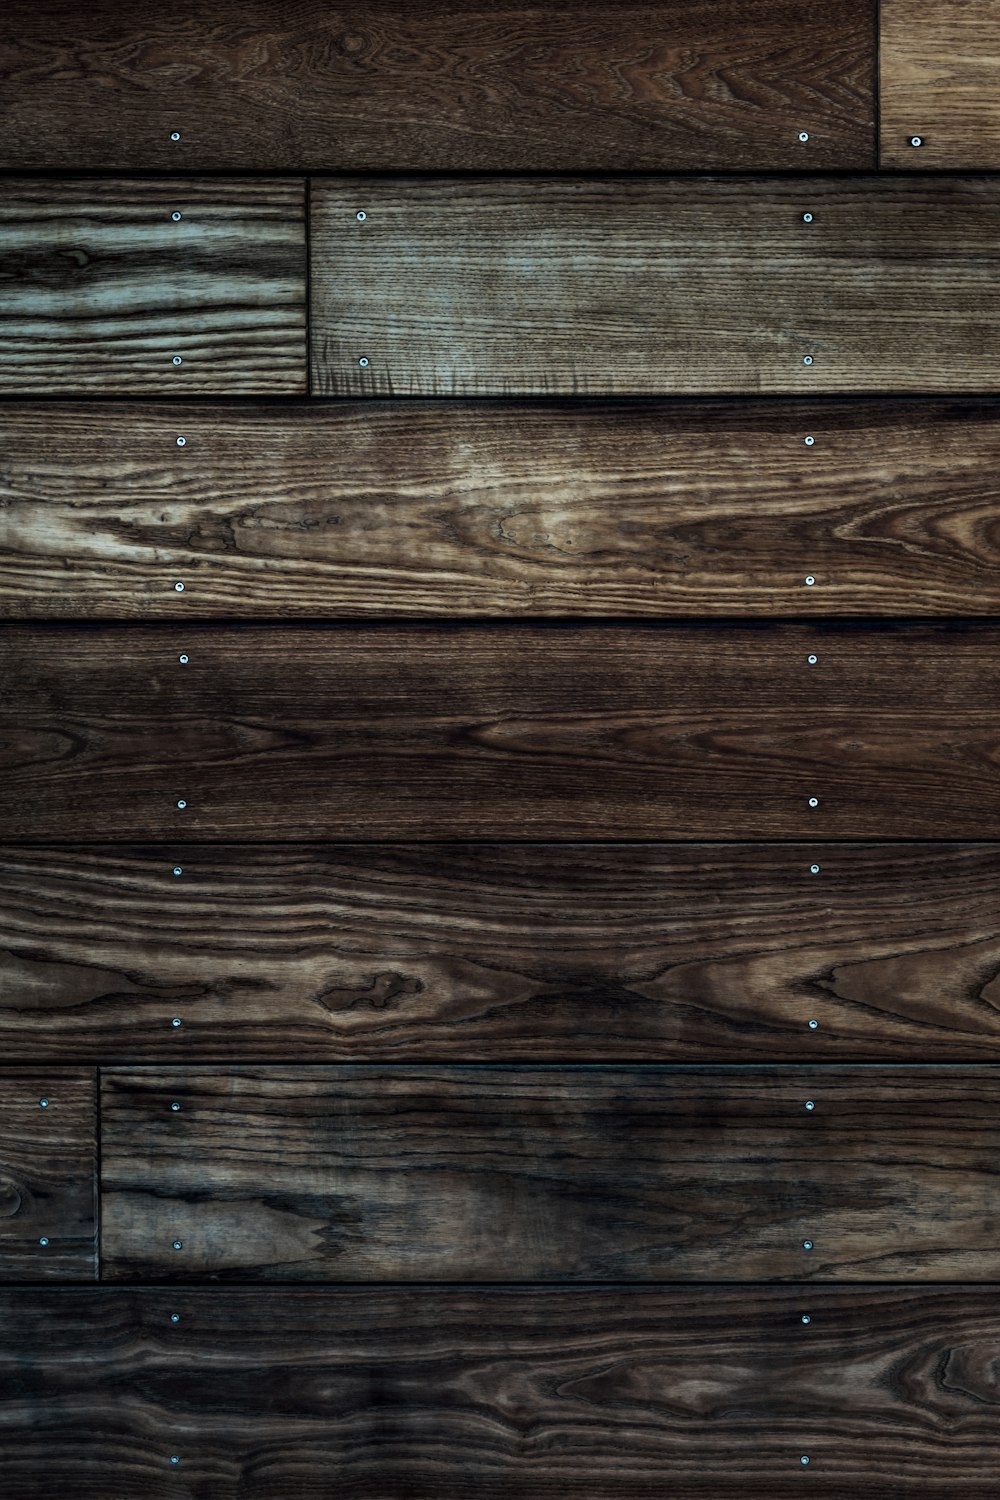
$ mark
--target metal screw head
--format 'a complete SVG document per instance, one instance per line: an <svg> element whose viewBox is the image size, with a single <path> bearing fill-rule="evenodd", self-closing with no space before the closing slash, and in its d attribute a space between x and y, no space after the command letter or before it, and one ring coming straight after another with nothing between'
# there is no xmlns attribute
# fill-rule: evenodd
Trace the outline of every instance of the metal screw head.
<svg viewBox="0 0 1000 1500"><path fill-rule="evenodd" d="M44 1236L39 1239L39 1245L42 1247L47 1247L49 1244L49 1238Z"/></svg>
<svg viewBox="0 0 1000 1500"><path fill-rule="evenodd" d="M809 1325L811 1322L811 1316L806 1314L801 1316L801 1321L803 1325Z"/></svg>
<svg viewBox="0 0 1000 1500"><path fill-rule="evenodd" d="M178 1017L174 1017L171 1021L171 1025L173 1029L180 1029L183 1024L182 1019Z"/></svg>
<svg viewBox="0 0 1000 1500"><path fill-rule="evenodd" d="M911 147L917 148L923 146L923 139L919 136L911 136L909 144L910 143Z"/></svg>
<svg viewBox="0 0 1000 1500"><path fill-rule="evenodd" d="M173 211L171 215L172 222L178 222L182 220L182 215L180 211Z"/></svg>
<svg viewBox="0 0 1000 1500"><path fill-rule="evenodd" d="M815 577L811 575L807 575L804 581L806 586L814 586L816 582Z"/></svg>
<svg viewBox="0 0 1000 1500"><path fill-rule="evenodd" d="M805 143L809 141L809 136L808 132L803 131L799 133L798 139L801 143Z"/></svg>
<svg viewBox="0 0 1000 1500"><path fill-rule="evenodd" d="M176 877L180 877L183 873L183 868L179 866L175 866L173 869L173 875Z"/></svg>
<svg viewBox="0 0 1000 1500"><path fill-rule="evenodd" d="M805 366L811 366L814 362L814 358L810 355L804 356L802 361Z"/></svg>
<svg viewBox="0 0 1000 1500"><path fill-rule="evenodd" d="M806 1251L811 1251L813 1248L813 1242L807 1239L803 1241L803 1249Z"/></svg>
<svg viewBox="0 0 1000 1500"><path fill-rule="evenodd" d="M183 1249L183 1242L179 1240L174 1240L172 1243L172 1247L175 1251L179 1251Z"/></svg>
<svg viewBox="0 0 1000 1500"><path fill-rule="evenodd" d="M178 659L179 663L183 665L188 664L189 660L189 656L186 654L181 654Z"/></svg>
<svg viewBox="0 0 1000 1500"><path fill-rule="evenodd" d="M802 1455L800 1459L800 1464L807 1467L810 1463L810 1457L807 1455Z"/></svg>
<svg viewBox="0 0 1000 1500"><path fill-rule="evenodd" d="M808 665L816 665L818 662L818 656L815 654L809 654L807 658Z"/></svg>
<svg viewBox="0 0 1000 1500"><path fill-rule="evenodd" d="M180 1462L180 1455L171 1455L170 1460L170 1465L178 1465Z"/></svg>
<svg viewBox="0 0 1000 1500"><path fill-rule="evenodd" d="M808 1026L810 1030L816 1030L819 1028L819 1024L818 1020L814 1019L810 1019L808 1022Z"/></svg>
<svg viewBox="0 0 1000 1500"><path fill-rule="evenodd" d="M178 1324L181 1320L179 1313L172 1313L170 1316L170 1320L172 1324Z"/></svg>
<svg viewBox="0 0 1000 1500"><path fill-rule="evenodd" d="M808 804L810 808L814 808L818 807L819 803L819 799L815 797L810 797L808 800Z"/></svg>
<svg viewBox="0 0 1000 1500"><path fill-rule="evenodd" d="M172 356L172 364L175 366L180 366L183 362L182 357L178 355Z"/></svg>
<svg viewBox="0 0 1000 1500"><path fill-rule="evenodd" d="M814 875L818 875L820 873L821 867L818 863L813 863L810 867L810 873Z"/></svg>
<svg viewBox="0 0 1000 1500"><path fill-rule="evenodd" d="M176 444L178 447L182 447L186 446L187 441L186 437L182 436L178 436L176 439Z"/></svg>
<svg viewBox="0 0 1000 1500"><path fill-rule="evenodd" d="M44 1097L39 1100L39 1107L44 1110L49 1107L49 1099Z"/></svg>
<svg viewBox="0 0 1000 1500"><path fill-rule="evenodd" d="M806 1111L811 1112L815 1109L815 1104L812 1099L805 1101L805 1107Z"/></svg>
<svg viewBox="0 0 1000 1500"><path fill-rule="evenodd" d="M170 139L175 142L180 141L181 137L180 132L176 131L172 131L170 134Z"/></svg>
<svg viewBox="0 0 1000 1500"><path fill-rule="evenodd" d="M369 364L369 359L366 357L361 357L358 362L361 368L368 368Z"/></svg>
<svg viewBox="0 0 1000 1500"><path fill-rule="evenodd" d="M802 214L802 218L803 222L808 223L813 222L814 217L812 213L808 212Z"/></svg>
<svg viewBox="0 0 1000 1500"><path fill-rule="evenodd" d="M356 218L358 222L365 222L367 218L367 213L363 210L359 210L356 214Z"/></svg>
<svg viewBox="0 0 1000 1500"><path fill-rule="evenodd" d="M804 442L805 446L810 447L815 444L815 439L812 435L804 437Z"/></svg>
<svg viewBox="0 0 1000 1500"><path fill-rule="evenodd" d="M176 592L180 593L184 592L185 588L185 584L182 582L176 582L174 586Z"/></svg>
<svg viewBox="0 0 1000 1500"><path fill-rule="evenodd" d="M172 1112L179 1112L181 1108L180 1103L176 1101L172 1102L170 1107Z"/></svg>
<svg viewBox="0 0 1000 1500"><path fill-rule="evenodd" d="M182 799L179 799L176 804L177 808L181 810L185 809L187 805L186 800Z"/></svg>

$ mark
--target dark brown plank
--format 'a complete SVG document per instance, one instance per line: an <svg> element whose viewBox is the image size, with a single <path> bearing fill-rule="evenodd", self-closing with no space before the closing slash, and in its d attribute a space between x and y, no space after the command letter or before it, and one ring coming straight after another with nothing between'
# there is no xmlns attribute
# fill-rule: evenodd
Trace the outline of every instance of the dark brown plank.
<svg viewBox="0 0 1000 1500"><path fill-rule="evenodd" d="M663 1061L1000 1060L997 975L1000 970L1000 850L995 846L738 845L442 846L173 846L0 850L0 1052L12 1060L179 1062L274 1060Z"/></svg>
<svg viewBox="0 0 1000 1500"><path fill-rule="evenodd" d="M821 7L788 0L674 0L668 5L630 0L503 0L490 6L481 0L362 0L350 6L315 0L217 0L209 10L191 0L121 6L116 0L90 0L82 7L67 0L8 0L0 37L0 67L6 82L6 125L0 164L7 167L342 169L542 169L867 167L874 165L873 103L876 32L874 0L831 0Z"/></svg>
<svg viewBox="0 0 1000 1500"><path fill-rule="evenodd" d="M880 73L881 163L885 167L917 169L935 168L996 169L1000 164L1000 16L993 0L880 0Z"/></svg>
<svg viewBox="0 0 1000 1500"><path fill-rule="evenodd" d="M995 625L642 625L627 626L415 626L241 629L4 627L0 669L5 728L0 746L0 824L9 840L514 839L997 838L1000 833L1000 628Z"/></svg>
<svg viewBox="0 0 1000 1500"><path fill-rule="evenodd" d="M542 395L905 392L995 392L1000 389L1000 186L989 178L858 178L404 179L315 180L312 191L313 376L317 393L368 396Z"/></svg>
<svg viewBox="0 0 1000 1500"><path fill-rule="evenodd" d="M994 401L830 401L816 402L454 403L12 404L4 411L4 464L0 474L0 609L9 617L177 618L181 613L246 617L395 616L1000 614L1000 560L992 525L1000 503L1000 408Z"/></svg>
<svg viewBox="0 0 1000 1500"><path fill-rule="evenodd" d="M102 1244L104 1274L112 1279L334 1281L707 1280L991 1280L1000 1272L996 1219L1000 1077L990 1066L860 1067L398 1067L306 1066L116 1069L102 1071Z"/></svg>
<svg viewBox="0 0 1000 1500"><path fill-rule="evenodd" d="M96 1075L90 1070L53 1067L26 1071L0 1070L0 1282L91 1281L97 1276L96 1175Z"/></svg>
<svg viewBox="0 0 1000 1500"><path fill-rule="evenodd" d="M331 1473L344 1500L466 1500L471 1492L502 1500L546 1495L566 1500L645 1500L667 1492L680 1500L758 1500L801 1496L993 1500L998 1461L995 1364L1000 1330L996 1287L910 1290L881 1286L849 1289L588 1289L446 1291L102 1290L0 1295L0 1465L16 1500L49 1500L54 1491L89 1500L125 1495L161 1500L207 1495L219 1500L329 1500Z"/></svg>
<svg viewBox="0 0 1000 1500"><path fill-rule="evenodd" d="M9 180L0 199L0 280L4 288L0 325L0 394L192 394L303 393L306 389L304 187L297 181L96 180Z"/></svg>

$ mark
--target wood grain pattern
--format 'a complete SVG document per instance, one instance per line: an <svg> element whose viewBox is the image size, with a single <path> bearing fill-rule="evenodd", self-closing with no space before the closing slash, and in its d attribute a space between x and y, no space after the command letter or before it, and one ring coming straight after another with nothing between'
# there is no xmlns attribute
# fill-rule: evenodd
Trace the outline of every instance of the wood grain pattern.
<svg viewBox="0 0 1000 1500"><path fill-rule="evenodd" d="M315 180L312 192L313 379L319 394L375 396L693 394L990 393L1000 388L1000 189L990 178L858 178L402 179Z"/></svg>
<svg viewBox="0 0 1000 1500"><path fill-rule="evenodd" d="M881 164L886 167L922 170L928 168L996 169L1000 164L1000 17L993 0L880 0L880 72ZM910 144L915 136L921 141L918 148Z"/></svg>
<svg viewBox="0 0 1000 1500"><path fill-rule="evenodd" d="M96 1075L90 1070L53 1067L20 1071L4 1068L0 1073L0 1282L89 1281L97 1276L96 1165Z"/></svg>
<svg viewBox="0 0 1000 1500"><path fill-rule="evenodd" d="M0 1465L16 1500L48 1500L55 1490L88 1500L128 1494L158 1500L207 1495L226 1500L329 1500L331 1473L344 1500L466 1500L471 1491L498 1500L546 1495L563 1500L647 1500L666 1491L680 1500L764 1500L800 1496L993 1500L1000 1447L997 1437L998 1288L909 1289L872 1288L609 1289L406 1291L116 1289L0 1295Z"/></svg>
<svg viewBox="0 0 1000 1500"><path fill-rule="evenodd" d="M382 616L703 615L1000 615L1000 406L991 400L818 402L416 403L10 404L4 411L4 463L0 471L0 610L9 617L113 618Z"/></svg>
<svg viewBox="0 0 1000 1500"><path fill-rule="evenodd" d="M826 846L817 876L815 845L363 846L173 845L150 847L8 848L0 852L0 1053L13 1060L176 1062L275 1060L664 1061L1000 1060L1000 849L979 845Z"/></svg>
<svg viewBox="0 0 1000 1500"><path fill-rule="evenodd" d="M191 394L303 393L306 389L304 188L302 182L274 181L9 180L0 199L0 284L4 289L0 319L0 394Z"/></svg>
<svg viewBox="0 0 1000 1500"><path fill-rule="evenodd" d="M952 625L592 625L90 629L7 625L0 668L5 714L0 750L0 822L8 840L399 839L996 838L1000 835L1000 626L969 622Z"/></svg>
<svg viewBox="0 0 1000 1500"><path fill-rule="evenodd" d="M494 4L448 0L362 0L349 6L317 0L215 0L209 10L188 0L122 6L114 0L89 0L84 8L62 0L8 0L0 38L0 69L7 80L6 121L0 165L21 167L339 169L501 169L861 167L874 166L873 100L876 29L874 0L829 0L823 7L786 0L674 0L668 5L621 0L503 0Z"/></svg>
<svg viewBox="0 0 1000 1500"><path fill-rule="evenodd" d="M1000 1271L997 1237L1000 1076L988 1065L873 1068L766 1066L719 1067L297 1066L102 1070L102 1250L105 1277L119 1279L323 1281L718 1280L992 1280Z"/></svg>

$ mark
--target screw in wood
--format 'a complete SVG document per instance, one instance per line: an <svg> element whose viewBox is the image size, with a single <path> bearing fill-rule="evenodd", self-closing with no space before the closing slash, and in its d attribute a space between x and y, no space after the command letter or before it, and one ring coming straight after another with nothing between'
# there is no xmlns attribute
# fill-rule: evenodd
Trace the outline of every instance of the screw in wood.
<svg viewBox="0 0 1000 1500"><path fill-rule="evenodd" d="M816 582L815 577L811 575L807 575L804 581L806 586L814 586Z"/></svg>
<svg viewBox="0 0 1000 1500"><path fill-rule="evenodd" d="M44 1110L49 1107L49 1099L44 1097L39 1100L39 1107Z"/></svg>
<svg viewBox="0 0 1000 1500"><path fill-rule="evenodd" d="M810 665L816 665L818 662L818 656L815 654L809 654L807 658L807 663Z"/></svg>
<svg viewBox="0 0 1000 1500"><path fill-rule="evenodd" d="M811 1316L807 1314L803 1314L801 1317L801 1321L803 1325L809 1325L811 1322Z"/></svg>
<svg viewBox="0 0 1000 1500"><path fill-rule="evenodd" d="M171 1455L170 1460L170 1465L179 1465L180 1461L180 1455Z"/></svg>
<svg viewBox="0 0 1000 1500"><path fill-rule="evenodd" d="M186 437L182 436L178 436L176 439L176 445L179 447L183 447L187 445L187 441Z"/></svg>
<svg viewBox="0 0 1000 1500"><path fill-rule="evenodd" d="M356 214L356 218L358 222L365 222L367 218L367 213L363 210L359 210Z"/></svg>
<svg viewBox="0 0 1000 1500"><path fill-rule="evenodd" d="M369 364L369 359L366 357L361 357L359 360L359 366L362 368L368 368Z"/></svg>
<svg viewBox="0 0 1000 1500"><path fill-rule="evenodd" d="M183 1024L182 1019L178 1017L174 1017L171 1021L171 1025L173 1029L180 1029Z"/></svg>
<svg viewBox="0 0 1000 1500"><path fill-rule="evenodd" d="M799 133L798 140L799 138L800 143L804 143L808 142L810 138L808 132L803 131Z"/></svg>
<svg viewBox="0 0 1000 1500"><path fill-rule="evenodd" d="M186 809L187 804L185 799L179 799L176 804L177 808L181 810Z"/></svg>
<svg viewBox="0 0 1000 1500"><path fill-rule="evenodd" d="M909 143L911 147L918 148L923 145L923 138L919 136L912 136Z"/></svg>
<svg viewBox="0 0 1000 1500"><path fill-rule="evenodd" d="M810 873L814 875L818 875L821 870L821 866L817 863L813 863L810 867Z"/></svg>
<svg viewBox="0 0 1000 1500"><path fill-rule="evenodd" d="M811 366L814 362L814 358L810 355L804 356L802 361L805 366Z"/></svg>
<svg viewBox="0 0 1000 1500"><path fill-rule="evenodd" d="M812 223L814 218L813 213L807 212L802 214L802 221L805 223Z"/></svg>
<svg viewBox="0 0 1000 1500"><path fill-rule="evenodd" d="M179 866L175 866L173 869L173 874L176 878L182 876L183 872L183 868Z"/></svg>
<svg viewBox="0 0 1000 1500"><path fill-rule="evenodd" d="M808 1026L810 1030L816 1030L819 1028L819 1024L818 1020L814 1019L810 1019L808 1022Z"/></svg>
<svg viewBox="0 0 1000 1500"><path fill-rule="evenodd" d="M817 808L819 805L819 799L815 797L810 797L808 800L808 804L810 808Z"/></svg>
<svg viewBox="0 0 1000 1500"><path fill-rule="evenodd" d="M179 1112L181 1108L180 1102L173 1101L170 1106L172 1112Z"/></svg>
<svg viewBox="0 0 1000 1500"><path fill-rule="evenodd" d="M804 442L805 446L809 447L814 446L815 442L815 438L811 435L804 438Z"/></svg>
<svg viewBox="0 0 1000 1500"><path fill-rule="evenodd" d="M42 1247L47 1247L49 1244L49 1238L44 1236L39 1239L39 1245Z"/></svg>
<svg viewBox="0 0 1000 1500"><path fill-rule="evenodd" d="M174 366L180 366L183 362L182 357L178 355L173 356L171 361Z"/></svg>
<svg viewBox="0 0 1000 1500"><path fill-rule="evenodd" d="M179 655L178 660L180 664L185 665L189 663L189 657L186 653Z"/></svg>
<svg viewBox="0 0 1000 1500"><path fill-rule="evenodd" d="M815 1109L815 1104L812 1099L805 1101L805 1107L806 1111L811 1112Z"/></svg>
<svg viewBox="0 0 1000 1500"><path fill-rule="evenodd" d="M175 1251L179 1251L183 1249L183 1242L179 1240L174 1240L172 1243L172 1247Z"/></svg>
<svg viewBox="0 0 1000 1500"><path fill-rule="evenodd" d="M807 1467L810 1463L810 1457L807 1455L802 1455L800 1459L800 1464Z"/></svg>
<svg viewBox="0 0 1000 1500"><path fill-rule="evenodd" d="M181 140L181 136L180 132L176 131L172 131L170 134L170 138L172 142L177 142Z"/></svg>
<svg viewBox="0 0 1000 1500"><path fill-rule="evenodd" d="M172 222L178 222L182 220L182 215L180 211L173 211L171 215Z"/></svg>
<svg viewBox="0 0 1000 1500"><path fill-rule="evenodd" d="M170 1316L170 1320L172 1324L178 1324L181 1320L179 1313L172 1313Z"/></svg>
<svg viewBox="0 0 1000 1500"><path fill-rule="evenodd" d="M813 1242L807 1239L803 1241L803 1248L806 1252L813 1250Z"/></svg>
<svg viewBox="0 0 1000 1500"><path fill-rule="evenodd" d="M174 586L176 592L181 593L185 591L185 584L182 582L176 582Z"/></svg>

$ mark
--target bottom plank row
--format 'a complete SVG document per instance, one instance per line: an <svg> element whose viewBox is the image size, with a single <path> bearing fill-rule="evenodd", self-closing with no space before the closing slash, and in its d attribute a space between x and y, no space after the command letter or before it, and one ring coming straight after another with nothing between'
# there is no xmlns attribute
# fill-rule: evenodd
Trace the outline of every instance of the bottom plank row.
<svg viewBox="0 0 1000 1500"><path fill-rule="evenodd" d="M51 1496L292 1500L491 1497L737 1497L827 1496L995 1498L1000 1453L1000 1287L914 1291L886 1287L820 1292L816 1288L459 1290L118 1290L8 1291L0 1295L0 1467L8 1500L51 1500Z"/></svg>

